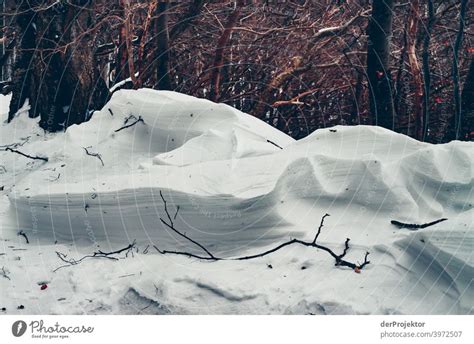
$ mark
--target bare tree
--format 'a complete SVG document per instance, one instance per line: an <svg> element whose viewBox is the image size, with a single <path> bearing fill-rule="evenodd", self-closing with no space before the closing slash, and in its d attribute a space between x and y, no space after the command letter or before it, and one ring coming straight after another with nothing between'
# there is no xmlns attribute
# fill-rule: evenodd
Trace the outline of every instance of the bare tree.
<svg viewBox="0 0 474 344"><path fill-rule="evenodd" d="M461 93L460 86L459 63L459 51L462 45L463 40L464 36L466 13L469 0L461 0L460 6L459 19L459 26L454 45L453 50L452 76L453 84L454 114L454 120L449 124L451 124L447 134L449 139L457 139L460 137L461 129L461 118L462 112Z"/></svg>
<svg viewBox="0 0 474 344"><path fill-rule="evenodd" d="M155 56L157 63L157 85L158 89L167 90L171 90L171 79L169 67L169 51L170 47L169 42L168 13L169 7L169 3L158 2L157 11L157 18L155 23L156 27L156 56Z"/></svg>
<svg viewBox="0 0 474 344"><path fill-rule="evenodd" d="M392 33L392 24L393 18L394 0L373 0L371 17L369 21L368 36L367 70L369 85L370 112L373 118L373 123L390 129L394 129L394 107L392 93L392 79L390 69L390 44Z"/></svg>

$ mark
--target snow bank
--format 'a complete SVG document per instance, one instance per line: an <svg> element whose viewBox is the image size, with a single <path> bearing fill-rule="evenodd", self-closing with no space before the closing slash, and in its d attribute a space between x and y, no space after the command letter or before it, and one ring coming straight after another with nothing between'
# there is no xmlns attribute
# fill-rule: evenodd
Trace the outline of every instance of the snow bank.
<svg viewBox="0 0 474 344"><path fill-rule="evenodd" d="M160 223L159 218L165 216L160 191L167 201L172 217L179 206L175 226L222 257L261 250L262 246L275 245L291 237L310 238L322 215L327 212L333 215L320 239L329 246L339 250L346 236L352 239L351 259L358 260L368 249L373 262L365 272L368 281L384 290L365 308L357 299L345 298L349 291L341 292L342 304L332 300L322 303L313 295L310 286L302 288L305 295L290 306L275 305L274 312L358 313L424 312L441 312L468 313L472 311L472 295L473 260L472 256L474 201L474 144L455 142L444 145L429 145L381 128L364 126L323 129L298 142L255 118L227 106L176 93L143 89L138 91L122 90L115 93L111 101L87 123L70 127L66 133L53 135L41 133L30 124L36 122L19 115L11 124L0 128L2 145L22 142L18 149L31 155L48 156L48 162L28 160L10 152L0 152L2 162L7 159L15 172L1 177L10 201L10 209L6 214L9 228L21 228L34 240L44 243L74 243L74 247L100 245L112 248L136 240L141 247L158 243L162 248L195 250ZM413 223L429 222L441 217L451 219L420 233L395 228L389 223L392 219ZM302 259L300 264L319 265L320 271L314 278L334 273L333 261L319 252L315 262ZM197 289L220 290L209 281L204 283L200 274L183 279L169 272L179 285L194 285ZM436 306L408 305L415 298L423 298L423 292L440 299ZM410 290L411 295L402 306L384 298L388 287L392 296ZM253 293L250 286L241 290L245 302L266 303ZM338 283L317 287L320 296L328 299ZM231 282L222 281L226 289L218 295L228 295ZM136 298L139 292L127 289L123 292ZM287 259L282 252L272 264ZM417 292L413 291L413 283L423 285ZM293 250L300 258L308 253ZM289 257L286 266L293 264Z"/></svg>

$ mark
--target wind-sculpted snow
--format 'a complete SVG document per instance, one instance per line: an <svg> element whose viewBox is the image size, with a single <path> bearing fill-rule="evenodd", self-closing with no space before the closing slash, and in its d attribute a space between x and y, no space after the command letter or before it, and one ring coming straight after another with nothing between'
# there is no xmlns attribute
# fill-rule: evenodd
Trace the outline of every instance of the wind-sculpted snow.
<svg viewBox="0 0 474 344"><path fill-rule="evenodd" d="M311 238L322 214L331 213L321 236L321 242L338 251L347 236L351 239L351 260L361 259L365 251L371 251L371 264L363 271L365 284L356 292L341 284L342 272L320 251L315 255L302 249L290 249L264 261L270 266L286 265L281 275L287 276L289 267L297 263L306 269L317 268L310 276L295 275L299 288L282 281L296 297L291 304L280 301L280 289L262 291L253 282L246 286L238 284L239 278L219 281L205 280L199 272L185 277L168 271L160 283L190 294L198 296L177 302L176 295L154 300L158 308L192 314L193 302L203 302L206 297L222 300L226 306L208 312L302 313L328 314L339 313L473 313L473 264L472 257L474 202L474 144L457 142L443 145L429 145L378 127L361 126L321 129L299 142L256 119L227 106L171 92L144 90L122 91L116 93L102 111L95 113L89 122L69 128L66 133L46 136L23 133L32 121L19 116L10 124L18 127L17 138L30 136L19 149L27 153L49 157L48 162L29 161L10 153L0 152L2 159L10 159L18 172L2 176L11 205L4 215L10 227L23 230L33 242L69 244L85 248L98 245L116 247L136 240L140 248L157 245L165 249L202 253L162 224L160 218L166 217L161 191L177 228L218 255L230 257L258 251L295 237ZM153 281L142 285L144 290L130 294L130 284L123 284L123 294L114 301L129 312L129 299L139 304L151 298ZM449 220L418 232L394 227L389 222L393 219L408 223L426 223L442 217ZM238 275L248 268L239 263L234 271L223 261L215 265ZM1 145L12 143L13 136L3 134ZM261 274L256 266L250 261L250 274ZM265 269L264 279L271 285L274 281ZM376 299L361 301L365 291ZM171 258L154 255L157 262ZM333 278L326 287L317 283ZM377 287L383 291L374 294L371 290ZM154 265L147 256L147 264Z"/></svg>

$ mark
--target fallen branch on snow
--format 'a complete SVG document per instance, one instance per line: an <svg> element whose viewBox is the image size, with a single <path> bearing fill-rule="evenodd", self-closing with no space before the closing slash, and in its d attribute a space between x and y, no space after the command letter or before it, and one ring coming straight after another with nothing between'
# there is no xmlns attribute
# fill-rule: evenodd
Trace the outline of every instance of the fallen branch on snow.
<svg viewBox="0 0 474 344"><path fill-rule="evenodd" d="M5 148L5 151L9 151L15 153L16 153L30 159L37 160L42 160L46 162L48 162L48 158L47 157L33 156L29 155L17 150L13 149L9 147Z"/></svg>
<svg viewBox="0 0 474 344"><path fill-rule="evenodd" d="M283 151L283 148L274 142L272 141L267 139L267 142L277 147L278 148L282 149Z"/></svg>
<svg viewBox="0 0 474 344"><path fill-rule="evenodd" d="M120 131L131 127L135 125L140 122L142 122L144 125L145 123L142 117L140 116L133 122L131 124L127 124L131 118L137 118L133 115L129 117L125 120L124 126L114 131L116 132L120 132Z"/></svg>
<svg viewBox="0 0 474 344"><path fill-rule="evenodd" d="M136 241L133 241L132 243L125 247L121 249L115 251L109 252L104 252L100 250L95 252L91 255L87 255L77 260L72 258L68 259L66 254L56 251L56 253L60 260L68 264L59 267L52 271L55 272L64 267L71 266L79 264L86 259L91 258L104 258L112 260L118 260L119 258L114 256L125 252L126 258L128 255L136 245Z"/></svg>
<svg viewBox="0 0 474 344"><path fill-rule="evenodd" d="M25 239L27 244L29 244L29 240L26 234L23 230L22 230L18 232L18 236L23 236Z"/></svg>
<svg viewBox="0 0 474 344"><path fill-rule="evenodd" d="M405 228L413 230L421 229L429 227L439 223L447 220L447 218L443 218L429 223L421 224L410 224L404 223L394 220L391 221L391 223L399 228Z"/></svg>
<svg viewBox="0 0 474 344"><path fill-rule="evenodd" d="M166 226L176 233L204 251L207 255L199 255L183 251L178 251L162 250L155 245L154 248L161 254L168 254L181 255L202 260L216 261L227 260L249 260L263 257L280 250L285 247L295 244L297 244L322 250L330 254L335 260L335 266L346 266L358 272L371 262L367 259L370 252L366 252L363 263L354 263L343 259L349 251L349 243L351 239L347 238L344 244L344 249L342 253L338 255L334 251L327 247L317 243L317 240L321 232L326 217L330 216L329 214L325 214L322 218L316 234L313 241L309 242L297 239L293 239L283 243L269 250L253 255L231 258L222 258L214 255L205 247L185 234L175 228L174 223L171 217L168 209L167 202L160 190L160 195L164 204L164 208L168 221L167 221L160 217L160 221ZM179 209L178 207L174 217L175 219Z"/></svg>
<svg viewBox="0 0 474 344"><path fill-rule="evenodd" d="M105 166L101 156L99 153L92 153L88 151L88 148L92 148L90 147L83 147L83 148L88 156L97 157L95 158L99 159L103 167L104 166Z"/></svg>
<svg viewBox="0 0 474 344"><path fill-rule="evenodd" d="M0 274L0 276L1 276L9 280L11 280L10 276L9 278L9 274L5 269L5 267L2 267Z"/></svg>

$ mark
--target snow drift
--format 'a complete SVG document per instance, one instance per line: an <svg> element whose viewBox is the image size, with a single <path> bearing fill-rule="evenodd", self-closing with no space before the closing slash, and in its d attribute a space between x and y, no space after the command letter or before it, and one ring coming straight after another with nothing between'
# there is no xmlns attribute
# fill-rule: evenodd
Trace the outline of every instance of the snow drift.
<svg viewBox="0 0 474 344"><path fill-rule="evenodd" d="M23 159L10 152L0 152L2 159L8 159L16 172L2 176L10 202L10 209L6 214L9 228L20 228L42 244L58 242L87 247L91 244L112 247L135 240L142 246L158 244L163 248L194 252L194 248L168 230L158 218L166 216L160 191L174 215L177 210L175 226L222 257L262 250L262 246L275 245L291 237L310 238L323 213L331 213L331 223L321 239L329 246L338 249L346 236L351 238L353 257L361 257L366 250L371 252L372 267L364 273L374 273L373 281L384 277L388 286L398 282L406 291L413 285L422 285L421 293L411 292L417 298L428 290L440 300L436 307L406 306L404 313L417 311L467 313L472 312L473 289L472 233L474 194L474 144L455 142L444 145L429 145L381 128L364 126L321 129L304 139L296 141L253 117L227 106L172 92L144 90L136 91L122 90L115 93L111 101L87 123L70 127L65 134L46 135L29 125L32 121L20 115L11 123L16 133L7 135L8 127L2 126L2 145L20 143L17 149L29 154L48 157L48 162ZM378 295L374 307L364 308L355 299L345 300L337 312L393 312L397 307L397 301L383 309ZM275 312L301 313L335 307L332 303L323 306L308 295L289 308ZM391 219L412 223L424 223L446 216L450 220L420 232L397 229L390 225ZM181 284L205 285L201 280L176 277ZM328 274L333 270L332 261L324 255L317 256L328 264Z"/></svg>

